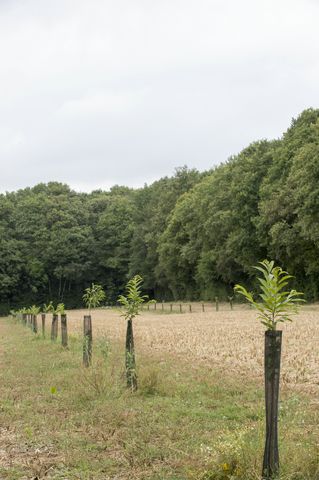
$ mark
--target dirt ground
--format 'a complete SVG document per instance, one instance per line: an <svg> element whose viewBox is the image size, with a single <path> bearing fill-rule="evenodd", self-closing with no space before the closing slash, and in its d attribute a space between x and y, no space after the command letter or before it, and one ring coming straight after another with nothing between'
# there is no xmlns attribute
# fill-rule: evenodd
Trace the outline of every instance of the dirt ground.
<svg viewBox="0 0 319 480"><path fill-rule="evenodd" d="M228 305L221 305L218 313L213 305L206 305L203 313L201 304L192 305L193 312L189 313L189 305L183 305L183 311L188 313L161 312L161 305L157 305L157 310L145 311L133 321L137 356L139 351L143 350L161 355L177 356L192 364L203 362L213 368L224 369L239 376L262 377L263 367L264 328L256 318L256 312L237 306L231 311ZM284 386L311 394L314 399L319 397L319 307L309 306L302 309L293 322L282 325L283 339L281 381ZM92 310L93 337L106 335L110 339L124 341L125 336L126 322L117 309ZM68 325L70 334L82 334L84 310L68 311ZM175 310L180 307L176 305Z"/></svg>

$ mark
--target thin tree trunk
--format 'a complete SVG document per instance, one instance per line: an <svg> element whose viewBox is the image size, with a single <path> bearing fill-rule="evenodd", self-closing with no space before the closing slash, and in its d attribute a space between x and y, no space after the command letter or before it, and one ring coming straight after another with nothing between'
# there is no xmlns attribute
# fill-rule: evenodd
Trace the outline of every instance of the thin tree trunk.
<svg viewBox="0 0 319 480"><path fill-rule="evenodd" d="M59 279L59 283L58 296L60 302L61 300L61 295L62 279L62 275L60 275Z"/></svg>
<svg viewBox="0 0 319 480"><path fill-rule="evenodd" d="M63 284L62 292L61 296L61 300L62 302L64 297L66 286L67 280L65 277Z"/></svg>
<svg viewBox="0 0 319 480"><path fill-rule="evenodd" d="M132 320L128 320L127 325L126 340L125 359L125 363L127 383L127 387L134 391L137 389L137 381L136 368L135 355L134 346L133 327Z"/></svg>
<svg viewBox="0 0 319 480"><path fill-rule="evenodd" d="M277 331L269 330L265 332L265 356L264 360L265 378L265 394L266 416L266 435L262 474L263 479L271 479L277 476L279 472L279 460L278 437L278 413L279 391L280 369L281 350L282 338L282 331Z"/></svg>

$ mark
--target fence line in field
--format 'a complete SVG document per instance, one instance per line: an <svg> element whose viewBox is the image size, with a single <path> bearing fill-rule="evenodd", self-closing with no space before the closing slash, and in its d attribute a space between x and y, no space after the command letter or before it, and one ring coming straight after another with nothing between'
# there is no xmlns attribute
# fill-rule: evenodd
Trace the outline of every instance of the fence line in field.
<svg viewBox="0 0 319 480"><path fill-rule="evenodd" d="M227 302L220 302L217 296L215 301L199 302L152 302L142 305L142 311L154 312L159 313L190 313L209 312L228 311L244 309L247 309L248 305L242 304L234 304L233 298ZM118 304L117 307L121 307Z"/></svg>

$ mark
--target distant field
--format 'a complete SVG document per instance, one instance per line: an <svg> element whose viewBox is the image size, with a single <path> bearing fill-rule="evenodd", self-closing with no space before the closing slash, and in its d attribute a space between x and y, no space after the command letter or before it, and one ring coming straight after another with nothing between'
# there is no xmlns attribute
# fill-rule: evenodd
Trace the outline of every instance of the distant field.
<svg viewBox="0 0 319 480"><path fill-rule="evenodd" d="M228 373L233 373L237 376L256 378L263 378L263 327L256 319L256 313L241 304L231 311L228 304L220 305L220 309L217 313L213 304L205 304L205 313L201 311L202 307L200 303L192 305L192 313L168 313L169 304L165 306L166 312L161 312L161 305L158 303L156 313L153 305L150 312L146 311L134 320L135 339L137 355L139 351L150 352L159 356L177 356L186 362L205 364L214 368L227 369ZM319 306L305 306L293 322L282 326L283 332L282 372L281 377L282 385L304 392L312 394L318 399L319 393ZM124 341L126 324L118 309L98 310L92 312L94 336L106 335L111 339ZM68 312L69 333L82 334L82 320L86 310L74 310ZM185 304L181 307L184 312L190 308ZM179 304L174 304L175 310L179 309Z"/></svg>

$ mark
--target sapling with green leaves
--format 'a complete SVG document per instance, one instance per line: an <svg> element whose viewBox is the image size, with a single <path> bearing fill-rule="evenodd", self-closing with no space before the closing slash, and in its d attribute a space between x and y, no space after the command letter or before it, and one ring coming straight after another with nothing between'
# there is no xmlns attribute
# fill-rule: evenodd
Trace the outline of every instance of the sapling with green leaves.
<svg viewBox="0 0 319 480"><path fill-rule="evenodd" d="M126 284L126 295L121 295L118 297L118 301L122 306L122 315L127 321L126 341L125 352L125 368L126 372L127 386L134 392L137 388L137 380L135 356L134 346L133 325L133 319L140 314L141 307L148 299L148 295L142 295L141 287L143 280L141 276L136 275Z"/></svg>
<svg viewBox="0 0 319 480"><path fill-rule="evenodd" d="M56 312L61 315L65 315L65 304L63 303L59 303L56 308Z"/></svg>
<svg viewBox="0 0 319 480"><path fill-rule="evenodd" d="M41 309L39 309L41 308L35 305L33 305L29 308L29 312L33 315L38 315Z"/></svg>
<svg viewBox="0 0 319 480"><path fill-rule="evenodd" d="M86 288L83 297L82 297L85 304L88 309L90 314L92 308L96 308L105 300L106 296L102 286L101 285L92 283L91 287Z"/></svg>
<svg viewBox="0 0 319 480"><path fill-rule="evenodd" d="M47 313L52 313L54 309L53 302L54 301L50 301L49 304L44 304L43 307L42 311L46 314Z"/></svg>
<svg viewBox="0 0 319 480"><path fill-rule="evenodd" d="M277 329L278 324L288 321L292 321L291 316L297 313L299 304L304 301L301 297L303 294L293 289L290 290L286 288L289 282L293 277L280 267L275 265L273 261L264 260L254 267L261 275L257 278L260 289L259 298L255 300L254 295L241 285L236 285L234 289L236 293L242 295L258 313L258 317L262 324L266 327L265 336L264 366L265 378L266 431L265 445L262 472L262 478L267 480L272 479L278 476L279 470L278 427L278 409L282 331Z"/></svg>
<svg viewBox="0 0 319 480"><path fill-rule="evenodd" d="M92 356L92 331L91 308L97 308L106 297L105 293L101 285L92 283L91 287L86 288L83 296L83 300L88 310L89 314L84 316L84 329L83 352L83 365L88 368L91 364Z"/></svg>
<svg viewBox="0 0 319 480"><path fill-rule="evenodd" d="M277 324L287 321L292 321L291 315L297 313L299 304L304 301L301 297L302 293L293 289L288 291L285 288L293 277L280 267L274 265L274 261L265 260L253 267L263 275L257 278L260 288L259 301L254 299L254 295L246 290L243 286L237 284L234 288L235 292L243 296L258 312L258 317L263 325L269 330L276 330Z"/></svg>

